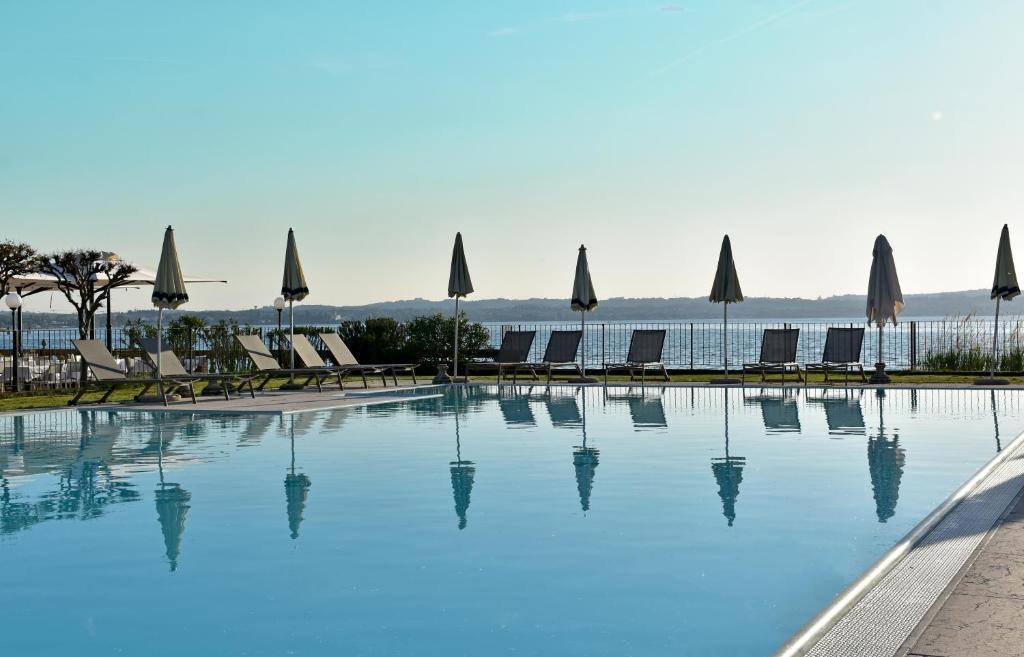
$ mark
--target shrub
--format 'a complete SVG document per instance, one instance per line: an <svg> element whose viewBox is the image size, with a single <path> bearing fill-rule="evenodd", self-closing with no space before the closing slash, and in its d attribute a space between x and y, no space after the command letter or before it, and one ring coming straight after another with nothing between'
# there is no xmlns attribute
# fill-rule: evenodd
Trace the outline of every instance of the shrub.
<svg viewBox="0 0 1024 657"><path fill-rule="evenodd" d="M410 356L420 362L433 365L449 362L453 356L455 319L438 313L434 315L417 317L406 324L407 342ZM464 312L459 314L459 349L460 363L475 357L489 344L489 333L481 323L470 323Z"/></svg>

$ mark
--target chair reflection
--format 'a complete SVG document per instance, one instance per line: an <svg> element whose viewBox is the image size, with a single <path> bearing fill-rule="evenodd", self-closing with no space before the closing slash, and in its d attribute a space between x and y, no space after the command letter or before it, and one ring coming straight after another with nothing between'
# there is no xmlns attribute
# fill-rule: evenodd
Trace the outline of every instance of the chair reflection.
<svg viewBox="0 0 1024 657"><path fill-rule="evenodd" d="M536 421L531 407L528 393L524 393L521 386L503 386L498 393L498 405L505 422L510 428L523 428L536 426Z"/></svg>
<svg viewBox="0 0 1024 657"><path fill-rule="evenodd" d="M744 405L760 405L764 427L768 434L795 433L800 433L801 429L797 400L799 389L780 389L776 391L763 388L756 394L744 397L743 401Z"/></svg>
<svg viewBox="0 0 1024 657"><path fill-rule="evenodd" d="M859 391L845 389L836 391L826 390L821 397L807 396L806 401L808 405L817 405L822 407L824 411L829 434L834 436L853 435L866 435L866 428Z"/></svg>
<svg viewBox="0 0 1024 657"><path fill-rule="evenodd" d="M626 394L622 395L613 394L608 388L604 388L604 397L605 403L612 405L624 404L628 406L632 423L635 431L656 430L664 429L668 427L663 400L665 386L655 387L646 386L638 388L638 393L631 387L626 389Z"/></svg>

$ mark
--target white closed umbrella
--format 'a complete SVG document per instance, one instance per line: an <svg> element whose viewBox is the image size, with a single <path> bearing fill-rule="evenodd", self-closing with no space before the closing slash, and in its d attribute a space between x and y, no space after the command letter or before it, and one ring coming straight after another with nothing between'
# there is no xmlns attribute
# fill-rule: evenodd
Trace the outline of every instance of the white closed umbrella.
<svg viewBox="0 0 1024 657"><path fill-rule="evenodd" d="M891 320L894 326L897 322L897 316L905 307L891 247L884 235L878 235L874 243L867 296L866 315L868 323L875 323L878 328L878 361L875 366L876 370L871 379L871 383L889 383L891 378L885 373L885 365L883 357L883 328L886 322Z"/></svg>
<svg viewBox="0 0 1024 657"><path fill-rule="evenodd" d="M728 304L740 302L744 300L734 262L729 235L725 235L722 242L718 263L712 289L709 298L710 303L723 303L723 360L724 378L714 381L716 383L739 383L738 379L728 377L728 351L727 314Z"/></svg>
<svg viewBox="0 0 1024 657"><path fill-rule="evenodd" d="M587 379L585 366L586 346L585 320L586 314L598 307L598 300L592 283L585 245L579 247L571 300L571 310L581 312L581 335L580 358L583 375L577 382L592 382L592 379Z"/></svg>
<svg viewBox="0 0 1024 657"><path fill-rule="evenodd" d="M294 336L294 318L293 305L295 301L301 301L308 296L309 291L298 252L293 229L289 228L281 292L282 297L289 303L290 340L291 344L290 352L289 369L295 369ZM294 376L289 381L289 386L294 386Z"/></svg>
<svg viewBox="0 0 1024 657"><path fill-rule="evenodd" d="M469 295L474 291L469 272L463 245L461 233L457 232L452 253L448 291L449 298L455 297L453 379L458 377L458 354L459 332L459 299Z"/></svg>
<svg viewBox="0 0 1024 657"><path fill-rule="evenodd" d="M1004 224L1001 233L997 253L996 266L990 298L996 300L995 322L993 332L993 341L991 371L988 379L976 379L975 384L984 385L1008 385L1008 379L995 379L995 372L998 360L997 344L1000 304L1002 300L1011 300L1020 294L1020 289L1018 285L1009 237L1008 225Z"/></svg>
<svg viewBox="0 0 1024 657"><path fill-rule="evenodd" d="M189 298L186 289L176 249L173 228L169 225L165 232L160 260L153 285L151 300L153 304L158 310L157 350L157 380L162 379L162 313L164 309L175 309L188 302Z"/></svg>

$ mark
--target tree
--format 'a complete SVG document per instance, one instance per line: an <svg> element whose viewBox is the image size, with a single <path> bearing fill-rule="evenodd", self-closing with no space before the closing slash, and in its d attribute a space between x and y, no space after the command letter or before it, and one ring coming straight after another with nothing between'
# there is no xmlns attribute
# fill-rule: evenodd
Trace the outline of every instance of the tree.
<svg viewBox="0 0 1024 657"><path fill-rule="evenodd" d="M409 352L413 357L421 362L434 365L449 362L453 355L455 319L439 313L434 315L416 317L405 325ZM459 357L467 359L475 357L490 344L490 338L488 331L481 323L470 323L465 313L459 312Z"/></svg>
<svg viewBox="0 0 1024 657"><path fill-rule="evenodd" d="M88 338L96 314L103 305L104 298L110 290L128 285L133 274L137 271L134 266L110 254L94 250L75 250L54 253L40 259L40 271L54 277L57 288L77 311L79 335L83 339Z"/></svg>
<svg viewBox="0 0 1024 657"><path fill-rule="evenodd" d="M0 242L0 293L5 293L13 291L12 280L16 277L35 272L39 270L40 262L39 256L35 249L26 243L19 243L7 240Z"/></svg>

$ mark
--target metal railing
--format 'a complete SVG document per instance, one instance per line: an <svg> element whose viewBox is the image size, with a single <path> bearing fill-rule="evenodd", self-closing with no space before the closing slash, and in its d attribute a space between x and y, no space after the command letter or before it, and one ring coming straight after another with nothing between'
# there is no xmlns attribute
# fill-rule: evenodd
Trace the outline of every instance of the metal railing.
<svg viewBox="0 0 1024 657"><path fill-rule="evenodd" d="M757 360L765 328L799 328L797 363L820 362L828 327L865 327L861 322L771 322L731 321L725 330L720 322L587 322L583 347L588 367L598 369L605 363L624 361L632 332L637 329L665 329L663 361L670 370L713 371L723 369L723 341L728 339L729 367L733 369ZM886 326L883 332L884 360L892 371L938 371L987 369L991 361L994 320L972 318L956 320L914 320ZM12 352L14 334L8 329L0 329L0 390L57 387L76 386L81 372L71 341L79 336L76 329L29 329L20 332L17 358ZM249 367L248 359L229 335L217 345L204 338L200 332L164 337L190 371L243 371ZM553 330L579 330L578 322L492 323L486 322L492 348L497 349L506 330L536 330L529 359L540 361ZM132 346L133 332L114 327L110 332L100 329L95 338L107 343L128 374L146 375L152 373L141 352ZM1024 322L1016 318L999 321L1000 368L1005 371L1024 371ZM877 330L870 326L866 331L860 361L869 367L878 359ZM284 345L278 343L269 327L240 327L239 332L259 334L276 354L283 356Z"/></svg>

